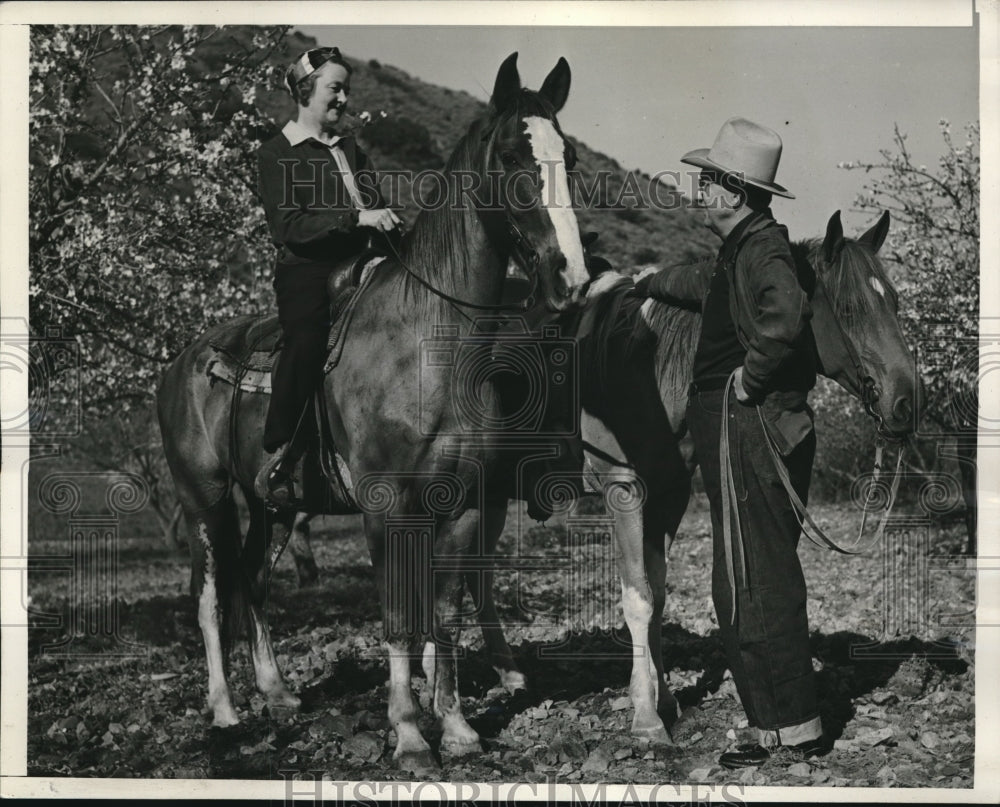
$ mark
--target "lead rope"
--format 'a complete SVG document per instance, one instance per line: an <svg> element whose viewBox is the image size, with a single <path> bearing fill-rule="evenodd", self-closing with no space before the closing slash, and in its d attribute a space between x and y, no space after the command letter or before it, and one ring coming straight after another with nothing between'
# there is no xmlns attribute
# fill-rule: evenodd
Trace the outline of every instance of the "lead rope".
<svg viewBox="0 0 1000 807"><path fill-rule="evenodd" d="M731 624L735 624L738 594L735 581L735 570L733 544L733 522L735 521L736 537L740 544L741 574L744 585L747 585L746 562L746 554L739 517L739 510L735 503L737 497L731 461L729 430L730 426L729 396L735 377L734 371L729 377L724 390L722 410L722 425L720 439L720 483L722 498L723 540L726 559L727 575L732 595Z"/></svg>
<svg viewBox="0 0 1000 807"><path fill-rule="evenodd" d="M833 539L815 522L793 486L787 470L768 428L760 405L755 405L765 440L776 471L789 498L802 532L814 545L848 555L861 554L882 539L897 496L904 448L900 445L884 511L873 539L868 546L855 550L863 538L871 506L878 497L882 475L885 442L880 439L876 445L875 473L872 483L867 492L862 521L857 538L851 547L843 546ZM723 401L723 424L720 441L720 471L723 517L723 537L728 579L733 599L731 623L735 623L737 590L735 583L735 569L733 543L733 530L740 545L741 573L743 584L747 584L747 557L737 508L733 504L736 498L729 435L729 395L735 376L735 370L727 381Z"/></svg>
<svg viewBox="0 0 1000 807"><path fill-rule="evenodd" d="M842 554L855 555L861 554L880 540L883 535L897 495L903 456L902 445L898 451L896 465L890 485L885 509L873 539L869 545L859 549L854 549L862 540L872 502L877 495L882 471L883 444L878 444L876 451L875 468L876 474L867 496L863 510L864 514L857 538L851 547L843 546L826 534L811 517L806 506L795 491L783 462L766 425L759 405L757 409L767 445L777 472L793 505L793 509L806 537L818 547L831 549Z"/></svg>

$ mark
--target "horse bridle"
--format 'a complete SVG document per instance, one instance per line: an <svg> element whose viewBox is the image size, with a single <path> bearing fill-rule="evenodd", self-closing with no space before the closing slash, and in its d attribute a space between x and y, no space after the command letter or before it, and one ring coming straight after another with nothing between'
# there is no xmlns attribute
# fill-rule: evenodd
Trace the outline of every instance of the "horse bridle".
<svg viewBox="0 0 1000 807"><path fill-rule="evenodd" d="M461 308L483 311L504 312L526 312L532 306L538 282L538 266L540 262L540 256L516 222L508 209L505 209L502 230L509 242L512 254L518 264L531 280L531 287L527 295L516 303L483 304L461 299L439 289L411 268L402 257L390 239L386 239L393 256L406 273L428 291L456 307L463 317L470 319ZM493 153L493 141L499 126L495 126L489 131L483 134L481 140L489 141L488 154ZM476 212L488 235L495 230L477 207ZM485 169L489 171L489 157L487 157Z"/></svg>
<svg viewBox="0 0 1000 807"><path fill-rule="evenodd" d="M867 414L874 420L876 431L880 439L890 443L901 442L902 438L893 435L886 427L884 418L877 408L877 404L880 399L880 393L874 377L866 370L859 353L852 340L842 326L834 306L821 281L817 281L816 294L822 294L831 312L833 320L840 335L842 343L854 370L854 376L858 391L858 396Z"/></svg>
<svg viewBox="0 0 1000 807"><path fill-rule="evenodd" d="M485 304L464 300L449 294L438 288L412 269L402 257L390 239L386 240L393 257L409 276L430 292L459 309L458 313L467 319L471 319L460 308L466 308L483 311L506 312L526 312L532 306L538 282L537 267L540 261L539 253L531 247L529 242L515 222L507 215L505 223L506 231L516 253L520 253L516 260L529 276L532 284L528 294L521 300L515 303ZM531 272L527 271L525 264L531 266Z"/></svg>

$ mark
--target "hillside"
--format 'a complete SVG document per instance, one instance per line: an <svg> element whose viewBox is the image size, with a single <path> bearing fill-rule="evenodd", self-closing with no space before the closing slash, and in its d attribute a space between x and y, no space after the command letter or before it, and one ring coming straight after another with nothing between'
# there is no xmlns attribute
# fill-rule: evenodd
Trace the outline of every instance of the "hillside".
<svg viewBox="0 0 1000 807"><path fill-rule="evenodd" d="M351 111L356 114L366 110L377 116L375 121L360 132L361 141L379 169L417 171L440 168L470 123L485 111L485 104L467 93L423 82L397 67L345 53L353 67ZM652 263L663 265L697 259L714 249L713 240L688 209L677 203L664 210L662 203L672 197L679 202L676 191L664 186L657 191L661 206L649 206L650 175L626 170L613 158L592 149L567 133L578 151L578 166L585 188L594 188L594 178L603 172L609 177L605 192L597 193L590 205L578 210L581 231L599 231L598 252L608 258L616 268L627 272ZM264 105L278 127L291 117L294 107L287 94L279 90L266 94ZM289 35L286 54L289 58L314 45L316 41L295 32ZM404 217L411 224L417 214L407 187L402 188L402 198L407 201ZM645 209L635 203L638 194L646 204ZM378 112L386 112L385 119L377 119ZM615 204L621 196L624 204Z"/></svg>

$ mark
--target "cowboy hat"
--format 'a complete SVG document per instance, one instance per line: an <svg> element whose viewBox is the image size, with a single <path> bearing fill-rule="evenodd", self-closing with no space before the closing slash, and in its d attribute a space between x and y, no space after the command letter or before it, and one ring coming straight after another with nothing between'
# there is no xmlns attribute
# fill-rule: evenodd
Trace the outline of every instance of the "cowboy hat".
<svg viewBox="0 0 1000 807"><path fill-rule="evenodd" d="M781 137L772 130L743 118L735 117L725 121L710 149L697 149L689 152L681 158L682 162L725 175L731 175L741 183L755 187L786 198L795 199L794 195L774 181L782 149Z"/></svg>

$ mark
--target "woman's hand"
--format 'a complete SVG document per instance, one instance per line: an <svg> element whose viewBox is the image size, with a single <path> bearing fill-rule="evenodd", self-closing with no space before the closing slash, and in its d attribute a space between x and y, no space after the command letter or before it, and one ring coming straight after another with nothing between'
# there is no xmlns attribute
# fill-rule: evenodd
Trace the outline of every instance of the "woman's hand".
<svg viewBox="0 0 1000 807"><path fill-rule="evenodd" d="M401 223L400 218L391 210L387 208L370 210L363 210L359 212L358 222L360 226L370 227L377 230L385 232L390 232L397 228Z"/></svg>

